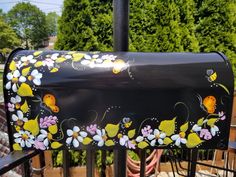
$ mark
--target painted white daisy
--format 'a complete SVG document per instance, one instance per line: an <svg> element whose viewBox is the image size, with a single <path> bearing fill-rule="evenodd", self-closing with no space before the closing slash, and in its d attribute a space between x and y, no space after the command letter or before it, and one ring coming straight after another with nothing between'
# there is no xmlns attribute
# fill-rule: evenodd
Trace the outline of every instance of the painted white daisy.
<svg viewBox="0 0 236 177"><path fill-rule="evenodd" d="M26 79L23 75L22 77L20 73L18 70L16 70L12 73L8 73L7 75L7 79L9 80L6 85L6 89L8 90L12 88L13 91L16 92L17 92L17 85L20 81L22 83L26 81Z"/></svg>
<svg viewBox="0 0 236 177"><path fill-rule="evenodd" d="M118 57L114 55L110 55L106 54L108 55L104 55L100 58L103 60L112 60L112 61L116 59Z"/></svg>
<svg viewBox="0 0 236 177"><path fill-rule="evenodd" d="M185 132L181 132L178 134L172 135L171 138L174 142L175 140L175 145L178 146L180 146L181 143L184 144L188 143L187 142L187 140L185 138L186 135Z"/></svg>
<svg viewBox="0 0 236 177"><path fill-rule="evenodd" d="M20 146L24 148L25 146L29 148L32 147L33 143L34 145L34 136L29 133L31 132L25 131L20 130L19 132L13 134L15 135L13 135L16 139L14 141L19 144L20 144Z"/></svg>
<svg viewBox="0 0 236 177"><path fill-rule="evenodd" d="M23 123L28 121L28 119L24 117L23 112L19 110L18 109L17 113L12 115L12 120L18 123L16 124L20 126L23 125Z"/></svg>
<svg viewBox="0 0 236 177"><path fill-rule="evenodd" d="M98 128L96 131L97 135L94 136L93 139L94 140L98 142L98 146L101 147L102 147L107 139L108 138L106 134L105 129L99 130Z"/></svg>
<svg viewBox="0 0 236 177"><path fill-rule="evenodd" d="M151 143L151 146L155 146L157 141L161 146L164 142L163 141L163 140L166 136L166 134L162 132L161 133L158 129L154 129L154 130L153 134L148 135L147 139L151 141L150 145Z"/></svg>
<svg viewBox="0 0 236 177"><path fill-rule="evenodd" d="M86 54L85 53L84 58L81 62L82 65L90 65L90 67L94 67L94 61L92 60L96 60L99 56L100 55L93 55L91 56Z"/></svg>
<svg viewBox="0 0 236 177"><path fill-rule="evenodd" d="M25 66L29 64L29 63L33 64L36 63L37 60L35 59L33 55L30 55L26 56L22 56L20 60L24 63L22 64L25 65Z"/></svg>
<svg viewBox="0 0 236 177"><path fill-rule="evenodd" d="M80 128L78 126L74 126L72 130L70 129L67 130L67 134L68 138L66 139L66 143L69 145L71 145L71 141L72 143L75 148L79 147L79 143L82 143L84 138L87 137L87 133L83 131L80 131Z"/></svg>
<svg viewBox="0 0 236 177"><path fill-rule="evenodd" d="M44 145L47 149L49 145L49 143L53 138L52 134L42 129L40 131L41 134L37 137L37 140L43 142Z"/></svg>
<svg viewBox="0 0 236 177"><path fill-rule="evenodd" d="M217 134L215 133L219 131L219 129L216 125L212 125L214 126L211 126L211 131L210 129L212 136L215 136Z"/></svg>
<svg viewBox="0 0 236 177"><path fill-rule="evenodd" d="M37 85L41 85L41 83L42 73L39 73L37 69L34 69L31 73L29 77L28 75L28 80L33 81L34 84Z"/></svg>

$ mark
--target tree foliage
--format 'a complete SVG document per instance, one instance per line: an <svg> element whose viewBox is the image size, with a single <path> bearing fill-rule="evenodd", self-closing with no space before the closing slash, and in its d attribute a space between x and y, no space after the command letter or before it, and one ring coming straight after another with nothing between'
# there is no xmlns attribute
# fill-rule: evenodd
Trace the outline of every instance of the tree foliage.
<svg viewBox="0 0 236 177"><path fill-rule="evenodd" d="M17 36L16 34L11 27L0 18L0 49L7 48L13 48L19 45L20 45L20 41Z"/></svg>
<svg viewBox="0 0 236 177"><path fill-rule="evenodd" d="M130 51L143 51L162 52L179 51L202 52L218 51L224 53L231 61L235 74L236 72L236 4L235 0L144 0L130 0L130 20L129 24L130 28L129 35L130 46ZM59 23L59 29L58 40L56 44L57 49L78 50L102 50L100 51L112 50L112 6L111 1L103 0L64 0L64 7L61 19Z"/></svg>
<svg viewBox="0 0 236 177"><path fill-rule="evenodd" d="M30 44L33 48L38 48L42 46L44 41L48 38L48 31L47 27L45 14L38 8L36 6L29 3L22 2L15 5L8 13L8 21L9 23L17 33L17 34L25 44L26 48L30 48Z"/></svg>
<svg viewBox="0 0 236 177"><path fill-rule="evenodd" d="M62 15L59 21L59 25L58 40L56 44L56 49L73 50L88 50L92 51L96 50L107 51L112 50L112 5L111 1L99 0L92 0L94 1L86 0L64 0L64 6L63 10Z"/></svg>
<svg viewBox="0 0 236 177"><path fill-rule="evenodd" d="M47 23L49 36L56 36L57 34L58 27L58 23L59 15L58 16L56 12L51 12L47 14L46 17L46 21Z"/></svg>
<svg viewBox="0 0 236 177"><path fill-rule="evenodd" d="M234 0L203 0L199 5L197 17L197 25L196 32L198 39L200 47L200 51L203 52L219 51L222 52L230 59L236 77L236 4Z"/></svg>

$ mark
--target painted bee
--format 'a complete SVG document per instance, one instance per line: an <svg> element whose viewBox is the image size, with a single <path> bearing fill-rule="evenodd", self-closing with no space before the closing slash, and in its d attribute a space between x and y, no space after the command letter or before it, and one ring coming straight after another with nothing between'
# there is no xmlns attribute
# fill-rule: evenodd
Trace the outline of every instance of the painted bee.
<svg viewBox="0 0 236 177"><path fill-rule="evenodd" d="M210 83L211 82L212 82L216 80L217 78L217 73L213 71L215 70L212 69L208 69L206 72L207 76L206 77Z"/></svg>
<svg viewBox="0 0 236 177"><path fill-rule="evenodd" d="M132 122L130 118L126 117L124 117L122 121L122 127L125 128L129 128L131 126Z"/></svg>

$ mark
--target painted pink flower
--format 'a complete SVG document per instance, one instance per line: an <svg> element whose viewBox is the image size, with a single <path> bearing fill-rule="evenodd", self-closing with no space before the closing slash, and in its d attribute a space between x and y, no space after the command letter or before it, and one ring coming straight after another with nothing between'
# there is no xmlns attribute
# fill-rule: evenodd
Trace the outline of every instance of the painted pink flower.
<svg viewBox="0 0 236 177"><path fill-rule="evenodd" d="M14 104L8 103L7 106L9 111L12 112L16 110L13 108L15 108Z"/></svg>
<svg viewBox="0 0 236 177"><path fill-rule="evenodd" d="M56 116L47 116L44 118L40 118L40 128L46 128L52 125L56 124L57 120L58 120Z"/></svg>
<svg viewBox="0 0 236 177"><path fill-rule="evenodd" d="M219 117L221 120L225 120L226 118L226 117L223 111L219 112L218 113Z"/></svg>
<svg viewBox="0 0 236 177"><path fill-rule="evenodd" d="M212 136L208 129L202 129L200 133L200 137L206 139L204 140L209 140L213 137Z"/></svg>
<svg viewBox="0 0 236 177"><path fill-rule="evenodd" d="M35 140L34 145L36 149L45 150L46 148L43 142L39 141L40 140Z"/></svg>
<svg viewBox="0 0 236 177"><path fill-rule="evenodd" d="M141 130L143 137L147 137L154 131L152 130L150 125L148 125Z"/></svg>
<svg viewBox="0 0 236 177"><path fill-rule="evenodd" d="M97 125L95 124L91 124L91 125L86 127L86 130L92 135L94 135L95 134L97 129Z"/></svg>

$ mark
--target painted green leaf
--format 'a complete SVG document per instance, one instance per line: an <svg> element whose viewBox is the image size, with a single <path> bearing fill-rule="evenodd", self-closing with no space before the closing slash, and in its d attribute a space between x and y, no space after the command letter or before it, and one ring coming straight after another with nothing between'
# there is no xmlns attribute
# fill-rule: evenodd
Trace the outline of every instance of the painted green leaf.
<svg viewBox="0 0 236 177"><path fill-rule="evenodd" d="M82 143L85 145L86 145L90 144L93 140L91 138L87 137L84 138Z"/></svg>
<svg viewBox="0 0 236 177"><path fill-rule="evenodd" d="M135 131L137 130L134 129L129 131L128 132L128 136L129 138L133 138L135 135Z"/></svg>
<svg viewBox="0 0 236 177"><path fill-rule="evenodd" d="M35 56L36 56L40 55L43 51L37 51L32 54Z"/></svg>
<svg viewBox="0 0 236 177"><path fill-rule="evenodd" d="M107 140L105 143L106 146L114 146L115 144L113 140Z"/></svg>
<svg viewBox="0 0 236 177"><path fill-rule="evenodd" d="M173 141L171 138L167 137L165 139L164 137L163 143L166 145L168 145L172 143Z"/></svg>
<svg viewBox="0 0 236 177"><path fill-rule="evenodd" d="M29 72L31 67L26 67L28 68L24 68L22 71L22 75L24 76L27 76Z"/></svg>
<svg viewBox="0 0 236 177"><path fill-rule="evenodd" d="M17 94L23 97L30 96L28 97L33 97L34 96L31 88L28 84L24 83L22 83L17 92Z"/></svg>
<svg viewBox="0 0 236 177"><path fill-rule="evenodd" d="M188 129L188 124L190 123L187 122L180 127L181 132L186 132Z"/></svg>
<svg viewBox="0 0 236 177"><path fill-rule="evenodd" d="M189 148L193 148L197 146L203 142L205 141L201 140L199 136L197 136L199 135L195 133L191 133L188 135L187 142L186 146Z"/></svg>
<svg viewBox="0 0 236 177"><path fill-rule="evenodd" d="M161 122L159 128L162 132L166 133L167 137L168 136L172 135L175 131L175 122L176 118L171 119L173 120L165 120Z"/></svg>
<svg viewBox="0 0 236 177"><path fill-rule="evenodd" d="M49 126L49 128L48 129L51 134L56 134L58 132L58 128L56 124Z"/></svg>
<svg viewBox="0 0 236 177"><path fill-rule="evenodd" d="M82 53L76 53L72 55L73 57L73 61L77 62L81 60L84 56L84 54Z"/></svg>
<svg viewBox="0 0 236 177"><path fill-rule="evenodd" d="M59 71L58 70L58 68L53 68L49 71L52 73Z"/></svg>
<svg viewBox="0 0 236 177"><path fill-rule="evenodd" d="M207 121L207 125L211 127L214 126L214 125L218 119L216 118L212 118Z"/></svg>
<svg viewBox="0 0 236 177"><path fill-rule="evenodd" d="M202 126L203 125L204 117L202 118L197 121L197 125L200 126Z"/></svg>
<svg viewBox="0 0 236 177"><path fill-rule="evenodd" d="M24 114L25 113L28 112L29 109L26 99L24 103L20 108Z"/></svg>
<svg viewBox="0 0 236 177"><path fill-rule="evenodd" d="M13 150L22 150L22 148L19 144L15 143L13 145Z"/></svg>
<svg viewBox="0 0 236 177"><path fill-rule="evenodd" d="M39 67L43 66L43 62L41 61L39 61L34 64L35 67Z"/></svg>
<svg viewBox="0 0 236 177"><path fill-rule="evenodd" d="M67 59L63 57L60 57L56 59L56 63L61 63L67 60Z"/></svg>
<svg viewBox="0 0 236 177"><path fill-rule="evenodd" d="M63 144L62 144L58 142L53 142L52 144L51 142L51 147L52 149L56 149L60 148Z"/></svg>
<svg viewBox="0 0 236 177"><path fill-rule="evenodd" d="M15 71L16 69L16 65L15 61L12 61L9 66L9 68L11 71Z"/></svg>
<svg viewBox="0 0 236 177"><path fill-rule="evenodd" d="M30 120L26 122L25 123L23 127L24 129L30 131L32 134L33 135L35 136L38 135L39 131L38 119L38 115L35 119L31 120Z"/></svg>
<svg viewBox="0 0 236 177"><path fill-rule="evenodd" d="M107 132L108 136L112 138L116 136L119 130L119 124L107 124L105 128L106 132Z"/></svg>
<svg viewBox="0 0 236 177"><path fill-rule="evenodd" d="M138 143L138 148L143 149L149 146L149 144L147 142L143 141Z"/></svg>

